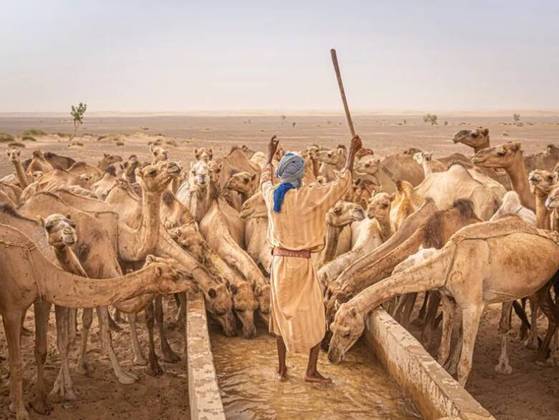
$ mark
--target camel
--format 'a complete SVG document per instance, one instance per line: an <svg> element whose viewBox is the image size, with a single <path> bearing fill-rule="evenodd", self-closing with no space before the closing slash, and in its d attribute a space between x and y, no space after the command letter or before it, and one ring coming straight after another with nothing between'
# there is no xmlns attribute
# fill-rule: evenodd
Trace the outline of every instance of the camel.
<svg viewBox="0 0 559 420"><path fill-rule="evenodd" d="M242 204L256 193L258 186L258 181L257 174L246 172L240 172L232 175L226 184L223 193L226 194L230 191L234 191L238 194L239 200L236 200L232 196L230 200L226 200L237 210L240 211Z"/></svg>
<svg viewBox="0 0 559 420"><path fill-rule="evenodd" d="M536 222L536 227L544 229L551 229L551 213L545 204L546 200L554 186L556 180L554 175L550 172L546 170L534 170L530 172L528 180L529 181L530 189L535 198Z"/></svg>
<svg viewBox="0 0 559 420"><path fill-rule="evenodd" d="M486 305L491 303L506 302L532 295L545 286L559 268L559 238L529 225L516 216L510 216L497 221L480 223L465 227L451 237L445 246L433 256L422 263L390 277L367 288L348 302L341 305L331 326L333 334L328 355L330 362L339 363L347 351L359 338L365 328L365 316L380 304L398 295L438 289L451 306L461 310L463 331L462 348L457 374L459 383L465 386L471 369L473 352L481 315ZM447 329L452 325L448 316L443 323L443 338L439 352L439 362L444 362L449 353L450 341Z"/></svg>
<svg viewBox="0 0 559 420"><path fill-rule="evenodd" d="M152 155L152 162L150 163L154 164L159 162L168 160L168 154L167 150L160 146L157 146L152 144L149 148L150 152Z"/></svg>
<svg viewBox="0 0 559 420"><path fill-rule="evenodd" d="M351 197L348 198L348 201L353 201L360 205L364 208L366 208L368 204L370 199L374 196L377 191L377 187L372 181L361 178L356 178L353 182L351 194Z"/></svg>
<svg viewBox="0 0 559 420"><path fill-rule="evenodd" d="M8 159L14 166L17 178L19 185L22 189L28 186L30 182L24 169L20 159L21 154L21 150L18 148L9 148L6 153L7 153Z"/></svg>
<svg viewBox="0 0 559 420"><path fill-rule="evenodd" d="M254 324L254 312L258 305L251 286L237 271L229 267L209 246L201 234L197 224L187 208L177 200L171 192L167 191L162 196L162 209L161 213L164 226L168 229L170 235L177 243L191 254L198 261L203 264L218 277L225 279L231 292L233 303L233 309L237 317L241 321L243 337L250 338L254 336L256 331ZM269 252L270 257L271 261L271 252Z"/></svg>
<svg viewBox="0 0 559 420"><path fill-rule="evenodd" d="M389 216L392 197L386 193L379 193L371 200L367 209L367 216L362 221L358 221L351 224L352 245L350 250L338 256L331 261L323 265L318 271L318 278L323 286L327 287L330 282L336 279L343 270L354 261L366 253L375 249L388 239L391 235Z"/></svg>
<svg viewBox="0 0 559 420"><path fill-rule="evenodd" d="M420 165L422 166L424 173L424 177L430 176L432 172L442 172L446 170L447 166L437 160L432 160L432 153L422 152L418 152L413 155L414 160Z"/></svg>
<svg viewBox="0 0 559 420"><path fill-rule="evenodd" d="M17 185L11 183L0 181L0 192L6 196L4 197L13 203L17 204L20 200L22 192L22 189Z"/></svg>
<svg viewBox="0 0 559 420"><path fill-rule="evenodd" d="M272 261L272 249L267 240L268 217L266 205L262 193L257 193L244 202L239 216L245 221L245 232L244 239L247 252L256 263L269 275Z"/></svg>
<svg viewBox="0 0 559 420"><path fill-rule="evenodd" d="M75 308L90 308L109 305L147 293L160 293L164 294L186 292L191 286L187 276L174 261L147 257L145 267L139 271L122 277L93 280L62 271L46 259L38 249L35 243L17 229L6 225L0 225L0 237L4 245L0 249L0 268L2 285L0 295L0 307L7 339L9 352L11 398L12 402L11 408L15 413L18 420L30 419L23 401L23 367L20 343L21 321L28 307L38 298L59 306Z"/></svg>
<svg viewBox="0 0 559 420"><path fill-rule="evenodd" d="M550 192L545 202L545 205L548 210L552 211L551 220L551 228L555 231L559 231L559 216L558 218L559 210L559 186L555 185L553 189Z"/></svg>
<svg viewBox="0 0 559 420"><path fill-rule="evenodd" d="M454 201L461 199L469 199L474 205L475 214L483 220L488 220L495 212L501 204L501 200L506 191L502 185L474 169L468 169L459 162L450 166L447 171L438 173L433 173L415 188L415 193L419 196L424 198L429 197L433 199L437 207L442 210L451 207Z"/></svg>
<svg viewBox="0 0 559 420"><path fill-rule="evenodd" d="M519 194L522 205L523 205L531 210L535 210L535 200L533 195L531 194L528 182L528 175L524 161L521 144L509 142L500 146L483 149L476 153L476 155L472 158L472 162L476 165L487 168L497 168L504 169L510 178L514 190Z"/></svg>
<svg viewBox="0 0 559 420"><path fill-rule="evenodd" d="M407 217L418 209L422 203L422 198L417 194L412 185L412 184L406 181L396 181L396 191L391 205L390 216L391 230L394 232L398 230L402 223Z"/></svg>
<svg viewBox="0 0 559 420"><path fill-rule="evenodd" d="M197 161L201 160L207 163L212 160L213 160L213 149L211 148L207 148L201 147L203 148L195 148L194 150L195 160Z"/></svg>
<svg viewBox="0 0 559 420"><path fill-rule="evenodd" d="M323 176L327 182L331 182L337 178L335 172L341 170L345 164L347 152L345 145L340 145L333 149L320 150L316 151L316 158L320 164L318 175Z"/></svg>
<svg viewBox="0 0 559 420"><path fill-rule="evenodd" d="M47 161L43 153L39 150L33 151L31 160L24 162L24 166L28 174L32 173L36 171L40 171L46 173L56 169L49 161Z"/></svg>
<svg viewBox="0 0 559 420"><path fill-rule="evenodd" d="M59 155L55 153L47 151L43 155L45 160L51 164L53 168L58 169L67 170L71 168L76 162L73 158L65 156Z"/></svg>
<svg viewBox="0 0 559 420"><path fill-rule="evenodd" d="M523 206L520 202L520 198L517 192L513 191L508 191L503 197L502 203L498 210L495 213L489 220L491 221L499 219L508 215L516 214L520 217L526 222L535 226L536 226L536 214L531 210ZM541 228L543 226L537 226ZM536 207L537 209L537 202Z"/></svg>
<svg viewBox="0 0 559 420"><path fill-rule="evenodd" d="M109 154L110 153L103 153L103 157L102 159L98 161L97 166L100 170L104 172L105 171L107 167L118 162L122 162L123 160L121 156Z"/></svg>
<svg viewBox="0 0 559 420"><path fill-rule="evenodd" d="M123 164L124 168L123 174L123 178L127 180L131 186L136 185L136 178L135 173L136 169L142 165L138 159L137 155L133 155L135 154L129 156L128 160Z"/></svg>
<svg viewBox="0 0 559 420"><path fill-rule="evenodd" d="M453 143L460 143L472 148L475 154L476 153L483 149L489 148L490 144L489 129L480 127L476 129L467 129L461 130L456 133L453 138Z"/></svg>
<svg viewBox="0 0 559 420"><path fill-rule="evenodd" d="M549 144L544 152L540 152L536 154L527 156L525 160L526 167L529 172L537 169L541 169L549 171L552 171L557 163L559 162L559 147L553 144Z"/></svg>
<svg viewBox="0 0 559 420"><path fill-rule="evenodd" d="M104 201L111 190L114 186L118 178L116 167L114 165L110 165L106 167L102 176L99 180L92 184L91 189L97 197Z"/></svg>

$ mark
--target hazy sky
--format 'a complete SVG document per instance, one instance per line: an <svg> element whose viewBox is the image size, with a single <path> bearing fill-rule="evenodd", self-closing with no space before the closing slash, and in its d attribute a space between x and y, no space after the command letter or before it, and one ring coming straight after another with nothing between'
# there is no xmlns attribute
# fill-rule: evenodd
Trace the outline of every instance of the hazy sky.
<svg viewBox="0 0 559 420"><path fill-rule="evenodd" d="M0 112L21 111L66 111L71 103L86 101L91 111L288 110L340 110L341 106L329 53L330 48L337 47L351 107L356 110L412 110L559 109L559 1L517 0L456 1L448 0L385 1L379 0L300 1L121 0L0 0Z"/></svg>

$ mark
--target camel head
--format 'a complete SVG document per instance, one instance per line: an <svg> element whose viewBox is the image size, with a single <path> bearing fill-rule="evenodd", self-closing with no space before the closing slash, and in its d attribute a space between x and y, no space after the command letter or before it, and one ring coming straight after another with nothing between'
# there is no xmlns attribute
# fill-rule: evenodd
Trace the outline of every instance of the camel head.
<svg viewBox="0 0 559 420"><path fill-rule="evenodd" d="M499 146L483 149L477 152L471 161L476 165L488 168L499 168L506 169L511 167L517 161L522 159L522 150L521 143L516 143L508 142L510 143L503 144Z"/></svg>
<svg viewBox="0 0 559 420"><path fill-rule="evenodd" d="M136 170L136 176L143 190L147 192L159 193L163 193L171 181L179 176L181 172L180 166L176 163L172 161L164 160L144 167Z"/></svg>
<svg viewBox="0 0 559 420"><path fill-rule="evenodd" d="M167 150L160 146L159 146L152 144L149 148L152 155L152 163L157 163L159 162L168 160L168 154Z"/></svg>
<svg viewBox="0 0 559 420"><path fill-rule="evenodd" d="M232 284L228 285L232 295L233 303L233 309L241 323L242 335L245 338L251 338L255 336L256 330L254 323L254 312L258 309L259 305L252 287L248 282L242 282L236 285Z"/></svg>
<svg viewBox="0 0 559 420"><path fill-rule="evenodd" d="M212 316L221 326L226 336L234 336L236 333L236 320L232 310L233 308L231 294L226 284L221 283L213 287L208 288L210 289L204 291L207 310Z"/></svg>
<svg viewBox="0 0 559 420"><path fill-rule="evenodd" d="M369 201L367 207L367 216L372 219L373 218L380 220L386 219L390 213L392 201L393 201L396 195L383 192L374 195Z"/></svg>
<svg viewBox="0 0 559 420"><path fill-rule="evenodd" d="M280 144L277 148L276 152L273 159L277 161L280 161L286 152L282 145Z"/></svg>
<svg viewBox="0 0 559 420"><path fill-rule="evenodd" d="M185 272L177 261L171 258L164 258L148 255L146 258L144 268L146 267L155 268L155 273L154 280L157 286L158 293L165 294L181 293L189 290L193 290L194 286L192 281L192 277Z"/></svg>
<svg viewBox="0 0 559 420"><path fill-rule="evenodd" d="M490 144L489 131L487 128L479 128L470 130L469 129L461 130L454 135L453 140L454 143L461 143L477 150L488 148Z"/></svg>
<svg viewBox="0 0 559 420"><path fill-rule="evenodd" d="M226 184L226 188L238 192L247 196L251 194L256 189L257 175L253 174L244 171L236 173L228 180Z"/></svg>
<svg viewBox="0 0 559 420"><path fill-rule="evenodd" d="M271 299L271 286L267 284L262 286L254 286L254 293L257 300L258 304L259 313L265 322L268 324L270 315Z"/></svg>
<svg viewBox="0 0 559 420"><path fill-rule="evenodd" d="M554 144L548 144L546 148L545 154L549 156L556 157L554 158L559 159L559 146L558 146Z"/></svg>
<svg viewBox="0 0 559 420"><path fill-rule="evenodd" d="M380 159L374 157L374 155L366 155L356 161L355 168L355 172L359 177L376 185L380 185L380 184L377 178L377 173L380 169L381 163Z"/></svg>
<svg viewBox="0 0 559 420"><path fill-rule="evenodd" d="M247 157L249 159L257 152L248 146L245 144L244 143L241 147L241 149L243 152Z"/></svg>
<svg viewBox="0 0 559 420"><path fill-rule="evenodd" d="M74 245L77 241L76 227L69 215L65 216L61 214L51 214L43 220L43 225L50 245L56 248L62 248Z"/></svg>
<svg viewBox="0 0 559 420"><path fill-rule="evenodd" d="M554 167L552 172L555 178L555 182L559 182L559 163L557 163Z"/></svg>
<svg viewBox="0 0 559 420"><path fill-rule="evenodd" d="M331 363L338 363L342 361L346 352L352 347L362 334L365 328L365 324L363 316L349 303L343 303L334 317L334 321L330 325L330 329L332 336L328 352L328 358Z"/></svg>
<svg viewBox="0 0 559 420"><path fill-rule="evenodd" d="M425 162L431 162L432 160L432 153L430 152L425 152L421 151L414 154L413 155L413 159L420 165L422 165L424 161Z"/></svg>
<svg viewBox="0 0 559 420"><path fill-rule="evenodd" d="M199 261L204 261L209 250L206 242L203 238L196 223L189 223L167 229L172 239Z"/></svg>
<svg viewBox="0 0 559 420"><path fill-rule="evenodd" d="M208 163L202 160L195 162L191 162L190 177L190 185L196 187L200 190L204 190L208 187L210 180L210 169Z"/></svg>
<svg viewBox="0 0 559 420"><path fill-rule="evenodd" d="M342 227L350 224L354 222L363 220L365 217L365 213L363 209L359 204L351 202L345 201L338 201L335 206L328 211L326 218L327 224L331 226Z"/></svg>
<svg viewBox="0 0 559 420"><path fill-rule="evenodd" d="M541 170L537 169L530 172L528 180L530 185L530 189L533 194L540 193L548 195L554 185L556 181L555 177L553 173L546 170Z"/></svg>
<svg viewBox="0 0 559 420"><path fill-rule="evenodd" d="M339 166L345 164L346 156L346 148L344 145L340 145L334 149L319 150L316 154L318 161L326 164L331 165Z"/></svg>
<svg viewBox="0 0 559 420"><path fill-rule="evenodd" d="M21 154L21 150L18 148L11 148L7 149L6 153L9 161L13 163L21 161L20 160Z"/></svg>
<svg viewBox="0 0 559 420"><path fill-rule="evenodd" d="M203 148L195 148L194 150L195 160L198 161L203 161L207 163L213 160L213 152L212 148L207 148L201 147Z"/></svg>
<svg viewBox="0 0 559 420"><path fill-rule="evenodd" d="M33 181L37 181L40 180L44 173L42 171L36 170L38 171L34 171L31 173L31 177L33 178Z"/></svg>
<svg viewBox="0 0 559 420"><path fill-rule="evenodd" d="M121 156L109 154L110 153L103 153L103 158L99 161L97 166L102 169L104 169L108 166L115 163L120 162L123 160Z"/></svg>

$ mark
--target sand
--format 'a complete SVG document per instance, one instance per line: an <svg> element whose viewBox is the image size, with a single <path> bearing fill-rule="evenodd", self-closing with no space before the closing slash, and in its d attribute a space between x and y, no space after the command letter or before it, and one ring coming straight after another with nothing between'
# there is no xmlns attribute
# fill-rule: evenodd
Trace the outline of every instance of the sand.
<svg viewBox="0 0 559 420"><path fill-rule="evenodd" d="M131 117L97 116L87 117L78 139L84 145L69 148L67 137L50 134L36 137L36 142L24 141L23 157L27 157L37 148L95 162L105 153L116 153L126 157L134 152L144 159L148 158L147 142L160 138L176 142L177 146L167 145L171 158L188 165L195 147L212 147L217 156L224 154L234 145L245 144L254 149L264 151L267 140L277 133L286 149L299 149L313 143L331 146L347 142L349 137L342 115L287 116L285 120L278 116L242 116L220 117L198 116L137 116ZM491 307L483 316L474 357L473 371L466 389L499 419L550 419L559 417L559 368L534 364L535 352L524 348L517 340L513 340L511 351L512 374L507 376L496 374L493 369L499 353L499 339L496 332L500 309ZM451 143L452 134L461 129L482 126L490 129L492 144L508 141L521 141L527 154L540 151L549 143L559 144L559 116L532 116L523 118L523 127L512 125L512 116L439 116L440 126L425 125L420 115L370 115L355 117L355 125L366 146L373 148L380 157L412 146L434 152L435 157L457 152L470 154L468 147ZM73 374L81 401L56 405L50 419L92 419L107 418L166 419L187 418L188 412L186 368L183 363L165 366L167 373L161 379L143 375L139 383L128 386L119 385L112 374L108 360L101 354L97 328L94 322L90 359L95 369L92 379ZM33 128L52 133L71 133L72 125L67 117L29 117L0 115L0 131L18 135L25 129ZM117 355L124 365L142 373L142 368L130 367L132 357L126 325L123 333L113 334ZM27 337L22 340L26 367L26 396L35 372L33 357L33 340ZM0 419L6 418L8 388L6 383L7 362L1 361L0 369ZM53 327L50 331L47 378L50 382L54 380L58 363ZM181 334L174 332L170 343L177 352L183 348ZM12 168L5 158L0 163L0 176L10 173ZM8 356L2 329L0 335L0 356ZM147 348L147 335L142 325L142 341ZM31 328L33 323L29 317L26 324Z"/></svg>

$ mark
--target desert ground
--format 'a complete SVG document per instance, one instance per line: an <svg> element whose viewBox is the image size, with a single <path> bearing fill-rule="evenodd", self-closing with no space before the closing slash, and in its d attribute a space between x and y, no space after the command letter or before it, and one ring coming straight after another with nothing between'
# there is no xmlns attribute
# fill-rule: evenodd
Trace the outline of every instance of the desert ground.
<svg viewBox="0 0 559 420"><path fill-rule="evenodd" d="M193 149L200 146L213 147L215 155L224 155L232 146L243 144L263 152L268 139L276 133L286 149L301 149L313 143L329 146L346 143L350 138L343 115L285 115L220 116L138 115L132 116L88 115L73 143L79 143L69 148L68 134L72 132L72 121L65 115L15 115L0 115L0 132L12 134L23 144L22 157L27 159L35 149L47 150L96 163L106 152L126 156L136 153L143 161L148 158L148 142L161 137L171 158L187 166L193 157ZM489 128L493 145L509 141L521 141L526 154L542 151L547 143L559 144L559 115L536 113L521 115L522 126L514 125L511 113L500 115L439 115L439 124L434 126L424 123L421 115L355 115L354 123L366 146L373 149L380 157L412 146L433 152L435 157L457 152L472 153L465 146L453 144L451 140L454 133L461 129L481 126ZM507 376L496 374L493 369L499 353L499 338L496 331L501 307L491 306L483 316L474 357L473 369L466 389L498 419L556 419L559 415L559 368L535 364L535 351L526 349L517 339L511 345L512 374ZM90 358L94 371L92 379L73 375L80 394L80 401L55 405L51 419L97 419L102 418L171 419L188 417L187 382L186 369L183 361L175 365L165 364L166 374L159 379L143 375L140 382L127 386L119 385L100 349L97 325L94 320ZM126 326L121 334L113 334L117 355L126 367L142 372L142 368L130 367L131 353ZM35 373L32 337L23 337L25 363L25 388L28 392ZM0 419L8 418L7 361L0 361ZM47 368L47 380L54 381L58 362L54 330L51 324ZM171 344L177 352L184 348L182 333L174 331ZM0 177L13 171L7 159L0 159ZM0 333L0 357L8 356L3 329ZM24 141L20 135L29 128L37 131ZM146 329L140 326L142 343L147 343ZM32 329L32 319L29 311L26 325ZM33 418L44 418L32 413Z"/></svg>

